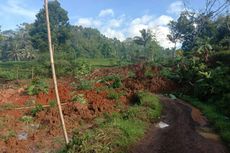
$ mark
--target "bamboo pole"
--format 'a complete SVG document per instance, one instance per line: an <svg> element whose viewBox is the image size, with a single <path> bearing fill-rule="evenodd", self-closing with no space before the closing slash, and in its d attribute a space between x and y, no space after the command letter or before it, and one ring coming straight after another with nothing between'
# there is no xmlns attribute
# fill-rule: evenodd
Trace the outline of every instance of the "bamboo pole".
<svg viewBox="0 0 230 153"><path fill-rule="evenodd" d="M69 142L67 133L66 129L63 115L62 110L59 94L58 90L56 74L55 69L54 62L53 51L51 35L50 25L49 18L48 4L48 0L44 0L45 5L46 19L47 24L48 40L49 45L50 59L51 65L53 78L54 86L55 90L56 98L58 105L59 113L62 125L64 137L65 137L66 144L70 143Z"/></svg>

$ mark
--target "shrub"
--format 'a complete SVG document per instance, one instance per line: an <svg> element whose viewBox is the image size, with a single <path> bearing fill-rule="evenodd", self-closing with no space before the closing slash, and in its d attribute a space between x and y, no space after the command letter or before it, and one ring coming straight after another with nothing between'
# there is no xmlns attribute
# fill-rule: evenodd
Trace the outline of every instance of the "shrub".
<svg viewBox="0 0 230 153"><path fill-rule="evenodd" d="M79 78L80 77L81 78L86 75L90 73L92 69L90 64L83 60L76 62L75 65L76 67L74 69L74 74L77 75L75 76Z"/></svg>
<svg viewBox="0 0 230 153"><path fill-rule="evenodd" d="M79 85L77 85L77 89L82 90L90 90L94 87L92 87L92 82L87 80L81 80L79 83Z"/></svg>
<svg viewBox="0 0 230 153"><path fill-rule="evenodd" d="M129 77L131 78L135 78L136 76L134 72L133 71L129 71L128 74Z"/></svg>
<svg viewBox="0 0 230 153"><path fill-rule="evenodd" d="M72 102L78 102L82 104L86 104L87 102L87 101L84 96L84 94L78 94L74 96L73 95Z"/></svg>
<svg viewBox="0 0 230 153"><path fill-rule="evenodd" d="M35 106L36 107L32 109L30 113L31 113L32 116L36 116L37 113L42 111L43 110L43 106L41 104L38 104Z"/></svg>
<svg viewBox="0 0 230 153"><path fill-rule="evenodd" d="M154 76L153 71L152 71L150 66L147 66L144 72L144 76L148 78L152 78Z"/></svg>
<svg viewBox="0 0 230 153"><path fill-rule="evenodd" d="M57 104L56 100L51 100L49 103L50 107L54 108L55 106L56 108Z"/></svg>
<svg viewBox="0 0 230 153"><path fill-rule="evenodd" d="M110 91L107 96L107 98L114 100L118 100L120 96L119 93L118 93L114 91Z"/></svg>
<svg viewBox="0 0 230 153"><path fill-rule="evenodd" d="M163 67L160 72L160 75L166 78L176 80L174 79L178 80L179 78L179 77L176 73L172 71L172 69L173 68Z"/></svg>
<svg viewBox="0 0 230 153"><path fill-rule="evenodd" d="M1 78L5 80L13 80L17 78L16 74L12 72L7 70L8 71L1 69L0 70L0 78Z"/></svg>
<svg viewBox="0 0 230 153"><path fill-rule="evenodd" d="M72 72L72 68L71 70L72 66L71 63L69 61L65 60L57 60L55 63L57 75L60 76L70 75Z"/></svg>
<svg viewBox="0 0 230 153"><path fill-rule="evenodd" d="M36 95L40 93L46 93L47 95L49 88L49 87L47 83L43 80L42 80L37 79L33 80L31 84L27 89L27 94L30 95Z"/></svg>
<svg viewBox="0 0 230 153"><path fill-rule="evenodd" d="M103 78L102 78L101 82L104 83L111 82L113 83L108 83L110 88L120 88L122 85L121 78L119 76L113 75L111 76L107 76Z"/></svg>
<svg viewBox="0 0 230 153"><path fill-rule="evenodd" d="M20 119L20 121L27 123L27 124L32 122L33 121L33 117L31 116L22 116Z"/></svg>

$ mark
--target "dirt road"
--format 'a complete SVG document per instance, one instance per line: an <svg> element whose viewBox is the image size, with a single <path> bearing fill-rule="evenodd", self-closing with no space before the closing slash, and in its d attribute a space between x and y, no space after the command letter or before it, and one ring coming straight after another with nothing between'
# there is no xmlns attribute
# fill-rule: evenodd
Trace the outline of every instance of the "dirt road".
<svg viewBox="0 0 230 153"><path fill-rule="evenodd" d="M164 97L160 97L161 100L165 108L163 114L162 121L168 124L169 126L165 128L157 128L154 124L143 139L130 150L130 153L225 153L229 152L226 149L217 138L213 138L211 133L206 135L211 135L210 137L204 137L196 131L199 127L207 125L205 119L197 110L193 110L191 106L183 104L180 100L174 100Z"/></svg>

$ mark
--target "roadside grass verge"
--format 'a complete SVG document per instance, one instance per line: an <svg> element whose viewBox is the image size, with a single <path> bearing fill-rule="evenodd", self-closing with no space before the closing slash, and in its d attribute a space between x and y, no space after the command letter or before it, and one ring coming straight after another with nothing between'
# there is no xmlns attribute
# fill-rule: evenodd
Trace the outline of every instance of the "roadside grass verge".
<svg viewBox="0 0 230 153"><path fill-rule="evenodd" d="M187 96L181 96L180 98L190 103L201 110L208 119L209 121L217 132L219 133L222 139L226 144L229 149L230 149L230 118L229 118L225 116L220 112L218 111L214 105L209 105L194 98Z"/></svg>
<svg viewBox="0 0 230 153"><path fill-rule="evenodd" d="M94 120L95 124L94 128L83 131L75 130L72 140L69 145L58 153L71 153L75 152L82 153L92 152L99 153L122 153L128 150L129 146L133 144L143 137L145 132L152 122L156 121L160 116L162 108L158 98L154 95L148 92L139 92L137 94L138 100L135 105L127 107L122 107L121 111L110 114L106 113L102 118L97 118Z"/></svg>

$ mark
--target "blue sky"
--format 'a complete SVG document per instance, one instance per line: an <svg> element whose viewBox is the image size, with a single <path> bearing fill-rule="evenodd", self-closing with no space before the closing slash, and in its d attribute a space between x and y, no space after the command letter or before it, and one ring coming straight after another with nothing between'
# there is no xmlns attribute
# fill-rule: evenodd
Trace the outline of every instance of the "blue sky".
<svg viewBox="0 0 230 153"><path fill-rule="evenodd" d="M157 39L162 46L167 47L172 47L173 45L167 40L166 36L169 32L167 25L169 21L177 18L179 14L183 9L183 2L175 0L106 0L59 0L63 8L69 12L70 23L76 25L81 25L85 27L91 27L99 29L102 33L108 37L113 38L115 37L121 40L138 35L139 35L139 30L146 28L151 29L155 34ZM43 0L1 0L0 9L0 24L2 30L14 29L20 24L24 22L31 23L35 20L35 16L38 12L43 6ZM199 6L202 6L205 0L186 0L187 4L189 3L194 8L199 9Z"/></svg>

